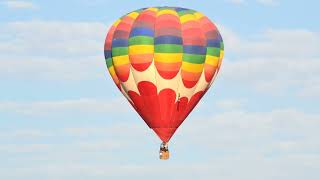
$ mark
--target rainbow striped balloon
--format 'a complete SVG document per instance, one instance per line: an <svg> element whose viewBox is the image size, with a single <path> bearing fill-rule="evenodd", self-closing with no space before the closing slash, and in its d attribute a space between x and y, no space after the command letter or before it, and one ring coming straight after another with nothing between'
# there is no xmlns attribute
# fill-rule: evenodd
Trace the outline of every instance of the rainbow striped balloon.
<svg viewBox="0 0 320 180"><path fill-rule="evenodd" d="M212 83L219 70L224 53L224 46L222 38L215 25L204 15L196 11L188 9L175 7L152 7L137 10L129 13L119 19L113 24L108 33L106 38L104 50L106 63L109 71L116 85L147 124L151 128L155 131L162 141L168 142L177 129L196 105L208 89Z"/></svg>

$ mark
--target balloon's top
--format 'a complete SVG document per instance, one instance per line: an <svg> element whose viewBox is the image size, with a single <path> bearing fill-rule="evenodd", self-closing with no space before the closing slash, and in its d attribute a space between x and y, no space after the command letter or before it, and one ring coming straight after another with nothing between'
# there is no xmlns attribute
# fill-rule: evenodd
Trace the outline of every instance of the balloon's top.
<svg viewBox="0 0 320 180"><path fill-rule="evenodd" d="M181 16L182 15L193 13L199 13L199 14L201 13L195 10L181 7L162 6L158 6L156 7L148 7L142 8L132 11L129 13L127 14L133 13L131 12L135 12L139 13L145 10L151 10L158 11L169 10L177 12L177 14Z"/></svg>
<svg viewBox="0 0 320 180"><path fill-rule="evenodd" d="M141 8L135 11L140 11L152 8L154 8L158 10L165 10L170 9L168 10L182 11L186 11L190 10L196 12L196 11L191 9L180 7L163 6L162 6L157 6L153 7L147 7Z"/></svg>

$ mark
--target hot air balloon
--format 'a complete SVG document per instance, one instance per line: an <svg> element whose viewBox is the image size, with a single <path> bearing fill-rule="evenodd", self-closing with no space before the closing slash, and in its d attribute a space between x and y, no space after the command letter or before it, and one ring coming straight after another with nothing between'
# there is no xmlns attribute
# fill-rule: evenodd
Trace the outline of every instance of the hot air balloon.
<svg viewBox="0 0 320 180"><path fill-rule="evenodd" d="M160 159L169 159L168 142L182 123L207 91L218 73L224 54L224 46L222 38L216 26L205 16L199 12L190 9L175 7L152 7L141 9L128 13L116 21L111 27L107 34L104 47L104 51L107 68L113 80L118 88L145 122L159 137L162 141L160 152Z"/></svg>

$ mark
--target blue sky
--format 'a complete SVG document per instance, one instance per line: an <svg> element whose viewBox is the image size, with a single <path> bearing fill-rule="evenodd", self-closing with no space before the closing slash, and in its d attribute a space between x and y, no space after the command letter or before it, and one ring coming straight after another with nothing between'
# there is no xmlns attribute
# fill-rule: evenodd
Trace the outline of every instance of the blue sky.
<svg viewBox="0 0 320 180"><path fill-rule="evenodd" d="M35 1L1 0L0 5L0 79L2 84L0 90L0 179L18 180L23 179L47 180L66 179L92 180L109 179L183 179L256 180L299 180L303 179L318 180L320 168L320 145L319 140L320 114L319 109L320 89L320 27L318 20L319 1L259 0L219 0L187 1L143 0L139 1L123 0L116 1L104 0ZM131 108L114 85L106 70L103 53L104 38L111 23L125 13L143 7L164 5L185 7L203 12L218 25L225 43L225 57L221 71L214 85L171 140L170 147L172 158L165 162L158 160L157 153L160 141Z"/></svg>

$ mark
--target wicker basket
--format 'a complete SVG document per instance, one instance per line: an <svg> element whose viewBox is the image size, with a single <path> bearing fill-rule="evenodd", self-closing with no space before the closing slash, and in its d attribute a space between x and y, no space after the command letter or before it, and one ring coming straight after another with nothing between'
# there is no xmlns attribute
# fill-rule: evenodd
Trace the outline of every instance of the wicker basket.
<svg viewBox="0 0 320 180"><path fill-rule="evenodd" d="M161 160L165 160L169 159L169 153L170 155L169 151L160 151L159 156L160 154L160 158Z"/></svg>

